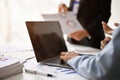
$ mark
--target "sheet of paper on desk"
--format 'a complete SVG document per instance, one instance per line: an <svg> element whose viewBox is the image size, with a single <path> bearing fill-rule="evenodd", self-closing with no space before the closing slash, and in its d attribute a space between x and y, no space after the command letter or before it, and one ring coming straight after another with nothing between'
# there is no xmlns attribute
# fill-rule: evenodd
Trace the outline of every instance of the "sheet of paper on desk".
<svg viewBox="0 0 120 80"><path fill-rule="evenodd" d="M77 74L74 70L70 69L63 68L57 67L45 66L43 67L49 71L50 70L54 72L54 73L58 75L57 76L56 80L88 80L83 77ZM43 79L47 80L49 79L45 78ZM50 79L53 80L55 79Z"/></svg>
<svg viewBox="0 0 120 80"><path fill-rule="evenodd" d="M46 22L47 21L59 21L63 32L65 34L69 34L79 30L83 29L82 26L78 21L75 16L75 14L74 16L72 12L68 12L64 14L63 13L53 14L42 14L42 15Z"/></svg>
<svg viewBox="0 0 120 80"><path fill-rule="evenodd" d="M24 68L29 69L41 71L43 71L47 73L50 73L58 77L52 78L54 77L50 77L40 76L41 79L46 80L88 80L84 78L76 73L74 70L70 69L62 68L58 67L54 67L45 65L41 65L37 63L35 59L31 59L33 60L30 60L26 63L24 64Z"/></svg>

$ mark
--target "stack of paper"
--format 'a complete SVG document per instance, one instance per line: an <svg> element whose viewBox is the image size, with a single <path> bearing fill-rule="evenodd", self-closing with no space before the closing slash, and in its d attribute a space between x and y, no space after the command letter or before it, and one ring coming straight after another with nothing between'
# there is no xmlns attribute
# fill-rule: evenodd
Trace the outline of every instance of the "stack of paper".
<svg viewBox="0 0 120 80"><path fill-rule="evenodd" d="M0 55L0 80L7 77L14 75L23 71L23 65L21 64L19 60L11 58L5 57L4 55Z"/></svg>

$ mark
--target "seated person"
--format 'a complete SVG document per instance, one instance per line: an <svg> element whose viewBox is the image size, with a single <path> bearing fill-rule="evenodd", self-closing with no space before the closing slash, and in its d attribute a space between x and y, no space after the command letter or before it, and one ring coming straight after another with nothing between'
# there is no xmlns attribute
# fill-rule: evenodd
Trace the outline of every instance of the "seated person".
<svg viewBox="0 0 120 80"><path fill-rule="evenodd" d="M90 80L120 80L120 62L119 64L120 58L120 41L119 43L120 39L120 27L118 27L118 28L114 30L112 35L113 37L110 41L102 50L102 51L97 54L93 56L89 55L78 55L78 53L72 52L61 52L61 54L60 58L65 61L79 74L84 77L85 77Z"/></svg>

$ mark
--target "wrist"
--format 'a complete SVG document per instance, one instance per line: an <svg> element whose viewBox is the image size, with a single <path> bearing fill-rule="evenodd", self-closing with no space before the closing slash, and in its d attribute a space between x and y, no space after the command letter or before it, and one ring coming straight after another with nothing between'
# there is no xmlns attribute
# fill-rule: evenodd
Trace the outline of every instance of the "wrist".
<svg viewBox="0 0 120 80"><path fill-rule="evenodd" d="M91 37L87 31L85 29L85 33L86 37L89 37L87 38L91 39Z"/></svg>

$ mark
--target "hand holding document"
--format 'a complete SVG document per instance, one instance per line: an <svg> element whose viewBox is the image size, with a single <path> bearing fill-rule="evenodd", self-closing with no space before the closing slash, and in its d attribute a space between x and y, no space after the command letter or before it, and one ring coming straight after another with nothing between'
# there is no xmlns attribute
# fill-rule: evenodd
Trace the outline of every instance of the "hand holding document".
<svg viewBox="0 0 120 80"><path fill-rule="evenodd" d="M63 34L69 34L82 29L84 28L82 26L76 18L75 14L74 16L72 12L67 12L65 13L51 14L42 14L43 18L47 21L59 21L63 32Z"/></svg>

